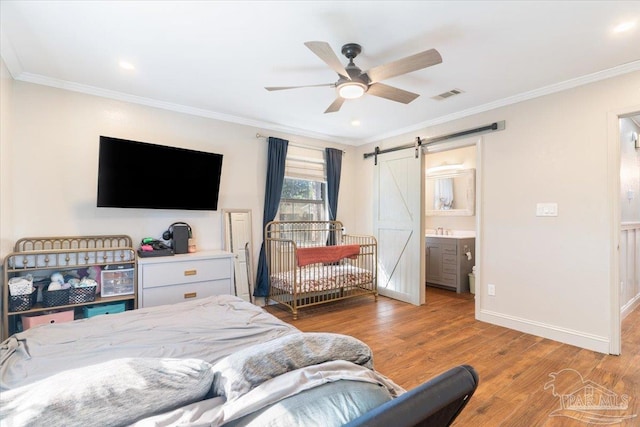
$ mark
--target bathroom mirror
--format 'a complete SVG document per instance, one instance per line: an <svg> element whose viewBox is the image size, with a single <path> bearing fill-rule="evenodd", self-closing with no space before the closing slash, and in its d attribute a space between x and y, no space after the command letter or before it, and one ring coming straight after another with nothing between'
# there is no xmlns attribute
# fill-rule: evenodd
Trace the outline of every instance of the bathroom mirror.
<svg viewBox="0 0 640 427"><path fill-rule="evenodd" d="M475 212L475 169L464 169L462 170L427 175L426 184L426 204L425 211L427 216L473 216Z"/></svg>
<svg viewBox="0 0 640 427"><path fill-rule="evenodd" d="M253 270L252 258L253 254L252 235L252 221L250 209L225 209L223 211L225 238L225 250L234 254L235 290L236 295L248 302L252 302L252 298L253 288L252 284Z"/></svg>

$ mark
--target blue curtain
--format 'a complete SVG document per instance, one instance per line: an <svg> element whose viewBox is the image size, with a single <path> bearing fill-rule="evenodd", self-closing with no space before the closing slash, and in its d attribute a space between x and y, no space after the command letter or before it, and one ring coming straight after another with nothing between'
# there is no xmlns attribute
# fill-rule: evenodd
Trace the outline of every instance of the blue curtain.
<svg viewBox="0 0 640 427"><path fill-rule="evenodd" d="M330 148L325 148L326 160L327 191L329 212L329 219L333 221L337 220L338 198L340 184L342 157L343 151L341 150ZM327 245L336 245L335 232L331 231L328 238Z"/></svg>
<svg viewBox="0 0 640 427"><path fill-rule="evenodd" d="M264 232L265 226L274 219L278 210L284 179L286 158L288 145L288 141L278 138L268 137L268 161L265 192L265 198L263 216L263 240L260 251L257 274L256 286L254 292L254 297L267 297L269 292L268 277L268 269L264 244L265 237Z"/></svg>

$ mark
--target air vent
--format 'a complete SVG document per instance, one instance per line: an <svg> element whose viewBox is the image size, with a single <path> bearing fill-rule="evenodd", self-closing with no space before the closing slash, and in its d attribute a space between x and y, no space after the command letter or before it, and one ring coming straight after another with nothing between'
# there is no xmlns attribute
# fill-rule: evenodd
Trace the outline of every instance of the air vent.
<svg viewBox="0 0 640 427"><path fill-rule="evenodd" d="M433 99L438 100L443 100L459 94L464 92L462 90L458 89L452 89L452 90L445 92L433 97Z"/></svg>

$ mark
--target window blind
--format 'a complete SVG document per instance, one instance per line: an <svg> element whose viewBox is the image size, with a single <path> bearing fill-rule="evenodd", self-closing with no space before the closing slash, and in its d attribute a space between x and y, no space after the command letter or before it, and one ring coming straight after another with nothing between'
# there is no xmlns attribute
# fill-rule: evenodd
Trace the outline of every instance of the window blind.
<svg viewBox="0 0 640 427"><path fill-rule="evenodd" d="M289 178L293 178L317 181L326 181L326 177L324 151L317 149L299 147L290 145L287 152L287 156L285 164L285 176Z"/></svg>

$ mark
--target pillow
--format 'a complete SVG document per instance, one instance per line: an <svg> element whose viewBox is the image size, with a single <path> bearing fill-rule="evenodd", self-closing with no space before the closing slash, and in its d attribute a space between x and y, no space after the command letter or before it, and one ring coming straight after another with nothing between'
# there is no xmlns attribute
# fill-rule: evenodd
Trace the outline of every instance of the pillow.
<svg viewBox="0 0 640 427"><path fill-rule="evenodd" d="M85 426L91 424L115 426L129 424L139 419L170 410L203 399L210 390L213 379L213 372L209 363L196 359L138 358L122 358L103 363L65 371L19 388L3 392L0 396L0 419L12 426L35 425L60 426Z"/></svg>
<svg viewBox="0 0 640 427"><path fill-rule="evenodd" d="M255 387L268 380L289 371L334 360L345 360L372 369L373 362L371 349L361 341L346 335L327 333L299 333L285 336L238 351L218 361L212 368L215 373L212 389L214 395L227 397L227 401L235 399L246 393Z"/></svg>

